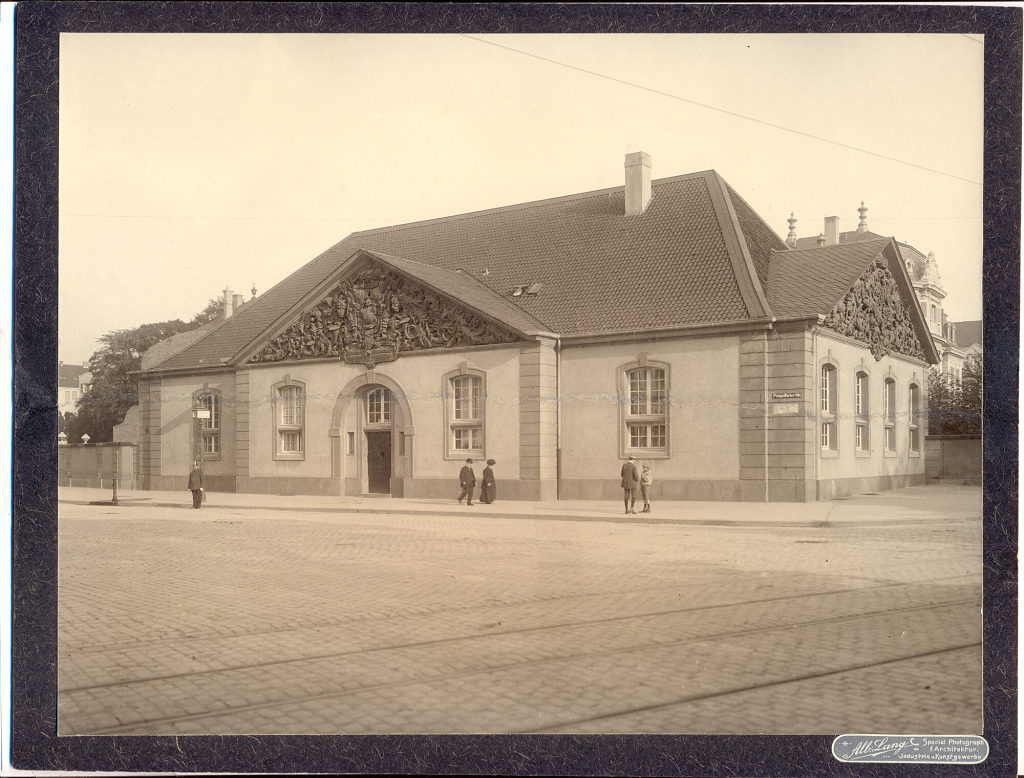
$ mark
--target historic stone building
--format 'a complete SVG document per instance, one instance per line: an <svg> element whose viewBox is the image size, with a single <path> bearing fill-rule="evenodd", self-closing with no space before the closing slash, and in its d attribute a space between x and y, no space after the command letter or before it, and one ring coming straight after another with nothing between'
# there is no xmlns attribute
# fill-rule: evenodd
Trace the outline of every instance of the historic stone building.
<svg viewBox="0 0 1024 778"><path fill-rule="evenodd" d="M938 370L951 376L957 381L961 380L965 359L981 352L980 322L962 322L967 326L962 337L958 330L959 323L952 321L944 311L943 302L948 294L943 286L935 254L931 251L926 255L911 245L897 241L897 245L905 263L939 357ZM796 219L791 215L789 221L790 229L787 244L796 248L847 244L867 240L883 239L887 237L869 230L866 217L868 209L862 201L858 209L859 221L856 230L838 232L838 216L825 217L823 231L817 237L797 238L795 229Z"/></svg>
<svg viewBox="0 0 1024 778"><path fill-rule="evenodd" d="M656 499L807 500L924 482L923 446L927 366L939 360L898 243L885 238L803 249L789 248L714 170L651 181L647 154L626 156L626 186L352 234L196 340L141 371L141 480L146 488L183 489L191 461L201 457L209 489L247 492L342 494L387 493L397 497L457 497L456 473L465 458L498 460L499 499L616 498L621 462L630 454L653 465Z"/></svg>

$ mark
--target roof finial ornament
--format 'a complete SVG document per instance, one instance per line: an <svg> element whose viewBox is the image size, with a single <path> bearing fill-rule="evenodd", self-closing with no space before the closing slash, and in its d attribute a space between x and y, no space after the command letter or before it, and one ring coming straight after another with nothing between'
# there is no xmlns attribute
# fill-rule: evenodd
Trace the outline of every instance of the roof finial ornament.
<svg viewBox="0 0 1024 778"><path fill-rule="evenodd" d="M868 230L868 226L866 220L866 214L868 209L861 200L861 204L858 210L860 216L860 220L857 228L857 232L864 232Z"/></svg>
<svg viewBox="0 0 1024 778"><path fill-rule="evenodd" d="M786 241L786 244L792 248L796 246L797 235L795 227L797 220L794 215L793 211L787 220L789 225L789 230Z"/></svg>
<svg viewBox="0 0 1024 778"><path fill-rule="evenodd" d="M257 293L257 289L255 283L253 281L253 285L250 291L251 291L252 297L254 299Z"/></svg>
<svg viewBox="0 0 1024 778"><path fill-rule="evenodd" d="M940 287L942 283L934 250L929 252L927 256L922 280Z"/></svg>
<svg viewBox="0 0 1024 778"><path fill-rule="evenodd" d="M824 233L819 233L816 240L817 246L824 246L826 243L826 238Z"/></svg>

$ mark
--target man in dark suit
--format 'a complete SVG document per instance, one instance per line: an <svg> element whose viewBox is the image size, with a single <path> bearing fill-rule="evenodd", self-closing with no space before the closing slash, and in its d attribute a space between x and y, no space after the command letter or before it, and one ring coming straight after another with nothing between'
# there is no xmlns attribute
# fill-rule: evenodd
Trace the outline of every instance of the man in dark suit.
<svg viewBox="0 0 1024 778"><path fill-rule="evenodd" d="M199 509L201 506L203 491L202 473L196 462L189 476L188 487L192 493L194 509Z"/></svg>
<svg viewBox="0 0 1024 778"><path fill-rule="evenodd" d="M472 468L473 459L467 458L466 463L461 469L459 478L462 491L458 501L461 505L463 498L467 498L467 505L472 505L473 493L476 481L474 472Z"/></svg>
<svg viewBox="0 0 1024 778"><path fill-rule="evenodd" d="M634 508L636 497L636 491L639 484L640 476L635 463L635 457L629 456L627 462L621 467L621 479L620 486L624 490L625 514L633 514L637 513Z"/></svg>

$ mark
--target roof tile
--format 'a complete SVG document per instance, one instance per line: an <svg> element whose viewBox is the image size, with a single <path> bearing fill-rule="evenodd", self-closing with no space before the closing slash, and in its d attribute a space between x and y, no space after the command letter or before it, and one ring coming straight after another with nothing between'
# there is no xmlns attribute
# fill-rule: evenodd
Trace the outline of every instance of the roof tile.
<svg viewBox="0 0 1024 778"><path fill-rule="evenodd" d="M159 368L219 365L233 358L321 284L360 249L389 256L396 263L414 263L420 273L427 274L426 266L448 271L445 282L469 295L475 287L451 280L455 270L492 291L493 298L472 298L502 311L501 319L510 322L511 306L542 327L565 336L749 320L765 315L759 303L752 309L747 303L760 279L749 279L744 258L736 256L738 241L752 242L752 260L762 274L767 250L783 243L712 170L652 182L652 201L643 215L625 217L622 187L409 224L354 233L296 271L200 341L164 363ZM737 240L735 224L714 203L724 188L733 202L742 233ZM507 294L514 286L542 282L540 294L511 299Z"/></svg>

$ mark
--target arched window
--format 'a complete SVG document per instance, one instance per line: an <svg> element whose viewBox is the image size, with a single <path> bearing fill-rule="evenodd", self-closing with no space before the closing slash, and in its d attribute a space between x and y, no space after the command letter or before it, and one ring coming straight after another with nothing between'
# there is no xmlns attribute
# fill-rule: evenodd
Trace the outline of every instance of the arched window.
<svg viewBox="0 0 1024 778"><path fill-rule="evenodd" d="M647 456L653 453L667 453L669 440L667 371L662 367L646 365L627 369L625 373L625 381L628 391L628 401L625 405L625 449L627 454Z"/></svg>
<svg viewBox="0 0 1024 778"><path fill-rule="evenodd" d="M294 460L304 458L305 444L305 405L306 393L304 384L286 377L285 381L275 384L273 388L273 395L275 434L275 445L274 458L280 460Z"/></svg>
<svg viewBox="0 0 1024 778"><path fill-rule="evenodd" d="M391 422L391 397L390 392L387 388L381 387L377 387L368 392L366 401L367 417L366 421L368 426L377 425L389 425Z"/></svg>
<svg viewBox="0 0 1024 778"><path fill-rule="evenodd" d="M820 383L820 415L821 419L820 434L820 444L822 449L828 451L837 451L838 440L837 427L837 401L838 387L836 366L832 364L824 364L822 367Z"/></svg>
<svg viewBox="0 0 1024 778"><path fill-rule="evenodd" d="M212 389L203 389L196 394L194 407L199 408L199 439L198 443L199 451L204 459L212 459L219 458L221 451L221 428L222 406L220 392Z"/></svg>
<svg viewBox="0 0 1024 778"><path fill-rule="evenodd" d="M909 413L908 417L909 427L909 450L911 454L915 454L920 453L920 436L919 425L920 403L920 394L919 387L915 384L911 384L909 388Z"/></svg>
<svg viewBox="0 0 1024 778"><path fill-rule="evenodd" d="M855 451L860 452L866 452L870 450L869 431L870 406L869 383L869 375L863 371L858 371L856 375L855 394Z"/></svg>
<svg viewBox="0 0 1024 778"><path fill-rule="evenodd" d="M896 407L896 383L894 379L890 378L886 378L884 382L883 403L883 421L885 441L885 452L893 455L896 451L895 409Z"/></svg>
<svg viewBox="0 0 1024 778"><path fill-rule="evenodd" d="M448 433L447 453L450 458L472 456L482 457L485 449L485 375L478 371L461 371L445 377L446 383L445 392Z"/></svg>

